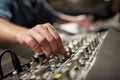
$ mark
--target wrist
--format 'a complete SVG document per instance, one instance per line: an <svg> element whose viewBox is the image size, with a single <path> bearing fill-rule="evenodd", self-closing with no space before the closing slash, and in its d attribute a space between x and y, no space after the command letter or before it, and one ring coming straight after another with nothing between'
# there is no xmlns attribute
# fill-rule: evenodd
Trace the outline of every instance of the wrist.
<svg viewBox="0 0 120 80"><path fill-rule="evenodd" d="M15 42L21 44L22 44L22 39L26 37L23 36L27 35L25 33L29 30L27 29L22 29L17 32L14 32L15 36Z"/></svg>

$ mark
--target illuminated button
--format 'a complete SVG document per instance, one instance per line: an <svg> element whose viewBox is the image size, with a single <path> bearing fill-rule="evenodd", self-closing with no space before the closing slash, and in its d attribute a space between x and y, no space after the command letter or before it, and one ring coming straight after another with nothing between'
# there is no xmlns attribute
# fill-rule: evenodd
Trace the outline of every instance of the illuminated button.
<svg viewBox="0 0 120 80"><path fill-rule="evenodd" d="M55 74L54 78L58 79L62 77L62 74L60 73L56 74Z"/></svg>
<svg viewBox="0 0 120 80"><path fill-rule="evenodd" d="M66 63L67 68L68 67L72 65L72 63Z"/></svg>

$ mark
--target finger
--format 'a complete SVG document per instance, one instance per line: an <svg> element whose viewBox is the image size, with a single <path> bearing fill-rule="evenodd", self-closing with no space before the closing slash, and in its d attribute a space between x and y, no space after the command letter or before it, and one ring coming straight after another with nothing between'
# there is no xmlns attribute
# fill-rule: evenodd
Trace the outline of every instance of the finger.
<svg viewBox="0 0 120 80"><path fill-rule="evenodd" d="M56 40L57 48L60 53L64 53L64 49L61 38L60 37L56 30L55 30L51 24L44 24L47 26L45 26L50 33L55 39Z"/></svg>
<svg viewBox="0 0 120 80"><path fill-rule="evenodd" d="M52 52L49 44L45 37L40 34L39 32L34 29L32 31L31 29L32 37L34 37L34 38L37 42L40 46L41 44L41 47L43 51L46 55L48 58L50 56Z"/></svg>
<svg viewBox="0 0 120 80"><path fill-rule="evenodd" d="M40 46L36 41L31 35L29 35L25 37L25 43L30 47L37 53L40 55L44 53L43 52Z"/></svg>
<svg viewBox="0 0 120 80"><path fill-rule="evenodd" d="M43 25L42 31L43 31L45 32L40 32L41 34L45 36L49 43L52 50L53 55L55 55L57 52L57 47L55 38L51 35L51 34L45 27L45 25Z"/></svg>
<svg viewBox="0 0 120 80"><path fill-rule="evenodd" d="M46 30L50 33L53 38L53 40L54 41L50 42L53 49L53 51L56 51L52 54L56 55L59 51L58 47L57 46L57 42L55 37L56 33L54 33L54 29L53 26L52 26L48 23L47 23L43 25ZM53 45L52 46L52 44L53 44Z"/></svg>
<svg viewBox="0 0 120 80"><path fill-rule="evenodd" d="M38 25L35 30L41 34L41 35L45 37L48 42L49 43L46 45L50 45L50 48L52 52L51 51L51 55L54 55L57 51L56 46L57 48L55 38L53 37L43 25Z"/></svg>

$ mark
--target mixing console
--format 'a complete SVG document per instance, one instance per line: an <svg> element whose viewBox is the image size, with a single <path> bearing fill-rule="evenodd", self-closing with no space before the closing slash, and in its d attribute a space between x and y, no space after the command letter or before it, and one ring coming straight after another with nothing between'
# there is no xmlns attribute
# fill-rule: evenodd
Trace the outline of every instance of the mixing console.
<svg viewBox="0 0 120 80"><path fill-rule="evenodd" d="M120 60L120 51L120 47L119 42L120 44L120 37L119 39L120 33L120 24L119 20L120 14L118 13L112 18L107 21L100 22L101 26L97 25L92 25L90 28L89 32L86 31L79 27L79 25L74 23L66 24L60 26L56 24L55 27L58 31L63 40L64 47L66 52L62 55L58 54L56 56L52 56L48 58L44 55L35 55L31 57L31 61L28 57L30 58L31 54L33 55L33 53L30 54L28 49L25 48L26 51L23 50L23 45L21 50L18 46L8 47L7 45L7 48L11 48L6 50L0 49L0 80L100 80L120 80L120 71L119 69L120 65L118 64ZM18 48L18 52L16 50L16 54L11 50L9 49L11 49L15 50L17 48ZM19 51L21 54L18 55L18 58L16 55ZM11 54L7 54L3 56L6 52ZM108 28L111 28L110 32L109 30L107 31ZM4 43L1 44L5 45ZM10 64L8 63L11 62Z"/></svg>
<svg viewBox="0 0 120 80"><path fill-rule="evenodd" d="M12 80L85 80L86 77L88 73L95 61L97 55L96 55L99 50L100 46L101 46L103 41L107 34L107 32L103 32L101 33L94 33L82 35L83 36L78 35L74 37L69 38L63 41L64 47L65 47L65 51L64 55L51 56L50 58L46 58L45 55L40 55L42 56L34 55L35 56L31 57L31 61L26 65L23 67L22 68L22 72L18 73L17 70L13 72L12 73L12 74L5 79L9 80L7 79Z"/></svg>

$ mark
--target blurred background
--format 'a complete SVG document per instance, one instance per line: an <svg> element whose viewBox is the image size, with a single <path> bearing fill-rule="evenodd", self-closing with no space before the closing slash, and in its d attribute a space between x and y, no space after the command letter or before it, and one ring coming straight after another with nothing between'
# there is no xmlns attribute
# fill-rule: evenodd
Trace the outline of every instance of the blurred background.
<svg viewBox="0 0 120 80"><path fill-rule="evenodd" d="M58 11L62 12L66 14L73 15L78 15L82 14L93 15L95 19L104 18L108 18L114 15L118 12L120 12L120 0L47 0L50 5Z"/></svg>

